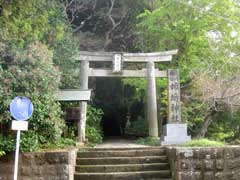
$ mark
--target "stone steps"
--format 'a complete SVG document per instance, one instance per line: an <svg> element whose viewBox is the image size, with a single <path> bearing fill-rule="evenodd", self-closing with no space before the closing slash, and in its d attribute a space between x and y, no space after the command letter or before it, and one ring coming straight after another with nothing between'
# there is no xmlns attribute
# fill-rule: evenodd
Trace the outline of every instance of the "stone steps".
<svg viewBox="0 0 240 180"><path fill-rule="evenodd" d="M93 148L91 149L84 149L78 152L77 155L75 171L74 179L77 180L140 180L171 180L171 173L170 168L166 154L165 150L162 148L116 148L118 149L111 148L107 149L101 148Z"/></svg>
<svg viewBox="0 0 240 180"><path fill-rule="evenodd" d="M167 163L150 163L148 164L117 164L113 166L114 165L77 165L76 167L76 171L79 172L84 172L82 173L89 172L123 172L146 171L156 171L160 169L163 170L169 170L169 164Z"/></svg>
<svg viewBox="0 0 240 180"><path fill-rule="evenodd" d="M98 173L75 173L74 178L74 180L171 180L171 172L168 170L163 171L158 170L160 171L149 171L131 172L124 172Z"/></svg>
<svg viewBox="0 0 240 180"><path fill-rule="evenodd" d="M102 165L107 164L105 165L122 164L135 164L152 163L157 163L166 162L167 160L167 156L165 155L161 156L154 156L130 157L111 157L93 158L77 158L76 163L76 164L87 165L91 165L93 164L98 165Z"/></svg>
<svg viewBox="0 0 240 180"><path fill-rule="evenodd" d="M151 150L145 149L131 149L127 150L104 150L86 151L78 152L78 157L130 157L147 156L160 156L165 154L165 150L163 149L149 149Z"/></svg>

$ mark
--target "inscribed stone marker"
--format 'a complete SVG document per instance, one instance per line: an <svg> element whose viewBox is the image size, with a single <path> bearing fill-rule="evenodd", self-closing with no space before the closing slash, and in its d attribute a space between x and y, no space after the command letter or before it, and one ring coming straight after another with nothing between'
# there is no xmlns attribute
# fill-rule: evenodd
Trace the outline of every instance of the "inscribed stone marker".
<svg viewBox="0 0 240 180"><path fill-rule="evenodd" d="M179 70L168 69L168 96L169 102L168 115L169 123L181 123L181 117L180 100L180 85L179 74Z"/></svg>

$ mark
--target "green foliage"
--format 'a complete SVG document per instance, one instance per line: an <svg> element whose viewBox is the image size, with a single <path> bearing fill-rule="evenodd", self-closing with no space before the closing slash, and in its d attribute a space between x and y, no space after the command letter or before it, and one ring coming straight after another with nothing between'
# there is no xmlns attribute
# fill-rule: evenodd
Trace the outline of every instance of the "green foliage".
<svg viewBox="0 0 240 180"><path fill-rule="evenodd" d="M0 151L0 157L5 155L5 152L4 151Z"/></svg>
<svg viewBox="0 0 240 180"><path fill-rule="evenodd" d="M86 137L88 141L87 143L91 145L89 146L94 146L96 144L101 143L103 138L102 136L102 132L93 127L91 127L87 126L86 133Z"/></svg>
<svg viewBox="0 0 240 180"><path fill-rule="evenodd" d="M103 114L103 111L100 109L95 108L91 106L88 106L87 115L86 132L86 137L88 141L88 143L93 145L98 143L102 142L103 135L101 127L101 122Z"/></svg>
<svg viewBox="0 0 240 180"><path fill-rule="evenodd" d="M160 146L160 140L158 139L153 138L149 137L145 138L140 138L134 142L138 143L136 144L140 144L150 146Z"/></svg>
<svg viewBox="0 0 240 180"><path fill-rule="evenodd" d="M74 56L76 56L77 53L78 55L78 46L79 46L73 39L70 31L66 32L64 38L58 41L54 46L53 56L53 60L54 64L58 66L60 70L61 74L61 81L60 88L65 89L70 89L79 88L80 84L80 66L79 62L75 61Z"/></svg>
<svg viewBox="0 0 240 180"><path fill-rule="evenodd" d="M174 57L172 62L162 65L158 65L160 69L167 68L176 68L180 69L181 85L183 121L188 122L190 131L193 135L197 135L202 127L202 124L208 120L211 113L217 110L218 117L211 117L212 123L207 134L208 137L213 137L222 140L230 140L228 139L239 137L239 133L236 133L240 123L240 119L232 116L236 116L236 111L229 112L228 108L232 104L239 104L236 98L231 98L231 92L236 92L240 86L236 76L239 72L239 37L240 33L239 18L237 14L239 10L239 6L236 1L230 0L215 0L211 1L203 0L195 0L190 3L186 0L181 1L171 0L165 0L161 1L154 1L154 5L152 9L148 9L138 16L138 23L135 30L138 37L136 43L137 48L144 52L162 51L174 49L178 49L178 55ZM227 114L222 119L222 111ZM233 107L239 109L238 105Z"/></svg>
<svg viewBox="0 0 240 180"><path fill-rule="evenodd" d="M190 147L220 147L225 145L225 143L217 141L206 139L196 139L194 140L193 140L189 142L188 142L183 146Z"/></svg>
<svg viewBox="0 0 240 180"><path fill-rule="evenodd" d="M21 48L34 41L39 41L43 43L49 44L53 44L64 37L65 30L65 26L63 22L64 18L65 18L63 6L61 5L59 1L37 0L22 0L14 1L0 0L1 8L0 25L4 30L0 32L0 37L4 40L8 40L9 38L13 41L10 42L17 48L21 47Z"/></svg>
<svg viewBox="0 0 240 180"><path fill-rule="evenodd" d="M60 85L60 70L63 78L61 79L62 87L66 87L68 84L72 85L75 77L69 75L70 70L66 71L73 63L72 55L75 53L78 46L72 41L71 33L68 27L67 18L65 14L63 3L59 1L35 0L26 0L12 1L0 0L0 99L0 121L6 128L10 127L11 118L8 109L11 99L16 96L27 96L32 100L34 107L34 114L29 120L29 131L22 133L21 146L21 151L34 151L40 148L44 144L62 144L61 136L64 123L60 117L62 113L59 104L56 100L55 95ZM3 150L7 152L13 150L12 142L14 142L15 137L12 135L4 138L4 142L9 142L9 146L2 146ZM7 132L7 134L15 134L12 132ZM58 66L56 68L53 63ZM69 76L66 78L66 73ZM0 132L5 136L5 133Z"/></svg>
<svg viewBox="0 0 240 180"><path fill-rule="evenodd" d="M59 141L58 141L54 143L49 143L40 145L39 150L39 151L52 150L57 149L61 149L65 148L74 147L76 145L76 141L72 139L68 138L60 138Z"/></svg>
<svg viewBox="0 0 240 180"><path fill-rule="evenodd" d="M4 153L13 151L15 149L15 145L16 141L12 136L6 136L0 135L0 151L4 152Z"/></svg>
<svg viewBox="0 0 240 180"><path fill-rule="evenodd" d="M6 125L10 123L11 119L9 111L9 104L14 96L27 96L32 100L34 107L34 114L29 120L29 127L30 131L25 132L23 136L22 147L24 151L27 150L32 151L37 148L38 143L56 142L60 138L64 124L60 117L61 113L59 104L55 100L55 92L57 92L59 83L59 71L53 66L52 59L52 53L44 45L37 43L32 44L22 49L16 50L11 46L2 43L0 51L0 66L2 70L0 78L1 89L0 98L1 109L0 110L0 122Z"/></svg>
<svg viewBox="0 0 240 180"><path fill-rule="evenodd" d="M20 148L22 152L29 152L29 151L31 152L36 150L39 149L40 143L39 144L39 140L41 136L42 135L37 134L35 131L31 130L30 130L26 133L27 132L22 132L21 135L20 144Z"/></svg>
<svg viewBox="0 0 240 180"><path fill-rule="evenodd" d="M79 85L78 78L79 80L79 74L74 67L76 67L73 57L76 53L78 46L73 40L67 19L64 9L63 3L55 0L51 1L43 0L22 0L9 2L4 0L0 0L0 4L2 5L2 15L0 15L0 26L2 29L0 32L0 36L3 41L10 41L12 46L16 48L22 48L29 45L31 43L37 41L45 44L53 50L53 60L54 64L58 66L61 72L61 88L74 88Z"/></svg>
<svg viewBox="0 0 240 180"><path fill-rule="evenodd" d="M130 126L127 126L125 130L125 134L127 135L138 136L136 137L143 136L147 136L148 132L148 125L146 120L140 116L138 116L137 120L134 121L134 120L130 122Z"/></svg>

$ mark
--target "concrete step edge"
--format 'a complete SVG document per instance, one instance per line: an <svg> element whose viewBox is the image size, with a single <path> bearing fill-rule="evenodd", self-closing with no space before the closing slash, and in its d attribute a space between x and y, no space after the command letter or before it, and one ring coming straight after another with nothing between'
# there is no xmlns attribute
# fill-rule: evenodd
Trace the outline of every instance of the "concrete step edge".
<svg viewBox="0 0 240 180"><path fill-rule="evenodd" d="M122 175L126 174L130 175L141 174L152 174L150 175L155 174L167 173L171 173L171 171L169 170L160 170L158 171L144 171L128 172L109 172L99 173L101 172L97 173L83 173L75 172L75 175Z"/></svg>
<svg viewBox="0 0 240 180"><path fill-rule="evenodd" d="M81 154L82 153L94 153L92 154L99 153L128 153L143 152L165 152L165 149L141 149L137 150L135 149L121 150L117 149L119 150L103 150L87 151L78 151L77 153Z"/></svg>
<svg viewBox="0 0 240 180"><path fill-rule="evenodd" d="M102 151L100 152L81 152L77 153L77 157L128 157L145 156L157 156L166 155L166 153L162 151L130 151L116 151L106 152Z"/></svg>
<svg viewBox="0 0 240 180"><path fill-rule="evenodd" d="M127 147L121 148L87 148L79 149L79 152L86 151L116 151L120 150L120 151L135 150L156 150L154 149L159 150L165 150L165 147L161 146L158 147L157 145L157 147L155 146L151 147L140 147L130 148L132 147L128 148Z"/></svg>
<svg viewBox="0 0 240 180"><path fill-rule="evenodd" d="M164 162L162 163L150 163L136 164L116 164L113 166L121 166L119 167L124 166L150 166L165 165L169 165L169 164L168 162ZM114 165L76 165L76 167L81 167L79 166L84 167L111 167Z"/></svg>
<svg viewBox="0 0 240 180"><path fill-rule="evenodd" d="M75 158L78 160L79 159L87 159L91 160L98 159L104 159L102 160L109 159L115 160L122 159L154 159L167 158L167 156L165 155L161 155L159 156L140 156L130 157L124 156L120 157L122 156L118 157L79 157Z"/></svg>
<svg viewBox="0 0 240 180"><path fill-rule="evenodd" d="M90 172L88 173L107 172L130 172L147 171L151 171L166 170L170 170L170 166L169 163L150 163L148 164L124 164L106 165L77 165L75 168L75 172L85 173Z"/></svg>

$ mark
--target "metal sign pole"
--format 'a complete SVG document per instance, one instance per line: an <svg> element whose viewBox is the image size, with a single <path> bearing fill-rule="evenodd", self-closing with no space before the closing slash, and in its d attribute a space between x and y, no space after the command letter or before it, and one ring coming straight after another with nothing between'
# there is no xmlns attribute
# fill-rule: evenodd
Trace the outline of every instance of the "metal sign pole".
<svg viewBox="0 0 240 180"><path fill-rule="evenodd" d="M20 139L20 135L21 131L19 129L17 132L17 139L16 146L15 157L14 172L14 180L17 180L18 174L18 167L19 153Z"/></svg>
<svg viewBox="0 0 240 180"><path fill-rule="evenodd" d="M12 101L10 105L10 109L11 115L15 120L12 121L12 130L17 130L16 149L15 154L14 173L13 180L17 180L18 178L18 168L19 154L20 140L20 136L21 130L23 131L27 131L28 129L28 122L27 120L32 116L33 112L33 105L31 101L28 98L24 97L15 97Z"/></svg>

